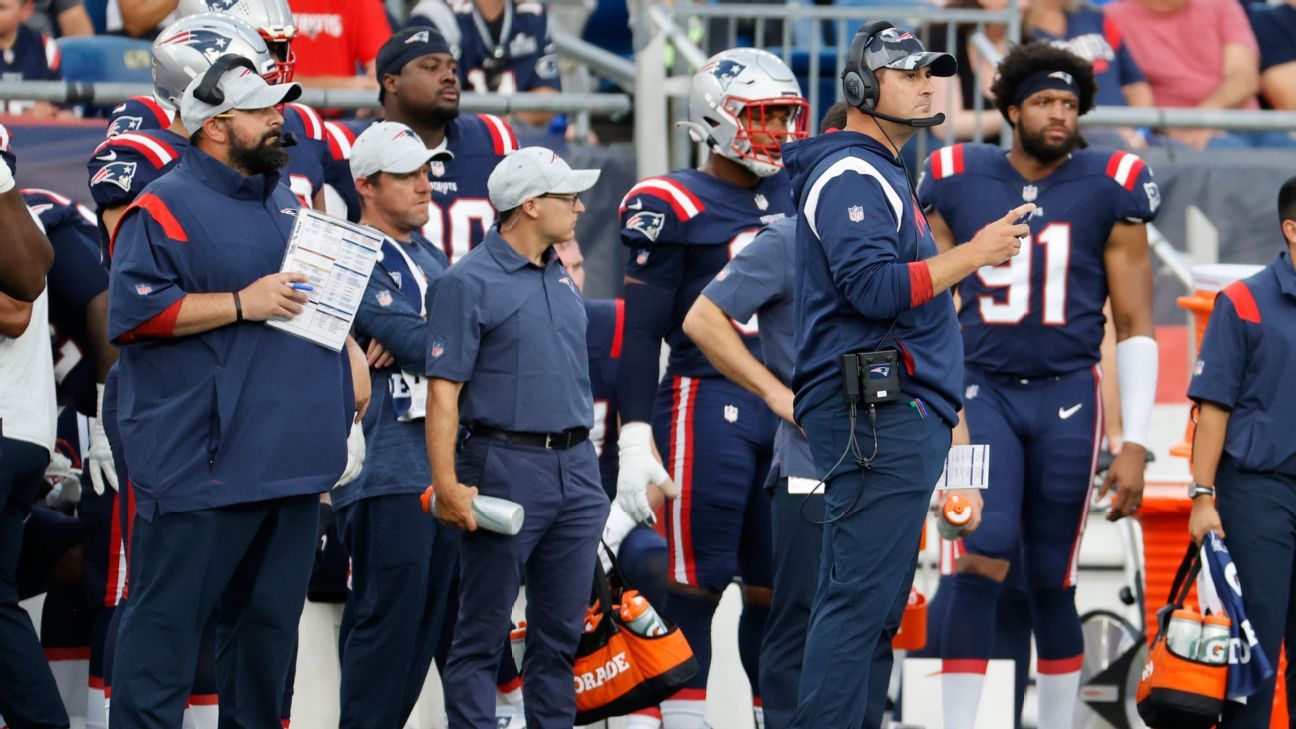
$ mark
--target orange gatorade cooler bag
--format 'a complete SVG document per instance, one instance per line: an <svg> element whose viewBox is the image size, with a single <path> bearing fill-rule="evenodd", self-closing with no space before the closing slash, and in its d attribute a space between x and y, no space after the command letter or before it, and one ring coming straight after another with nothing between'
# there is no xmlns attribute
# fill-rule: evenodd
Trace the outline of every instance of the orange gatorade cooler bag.
<svg viewBox="0 0 1296 729"><path fill-rule="evenodd" d="M577 705L576 724L588 724L654 706L676 693L700 669L691 649L677 626L655 610L646 599L629 585L611 550L606 550L613 566L610 577L597 562L594 584L594 600L587 614L584 632L578 647L574 667L574 677Z"/></svg>
<svg viewBox="0 0 1296 729"><path fill-rule="evenodd" d="M1150 729L1208 729L1217 723L1224 706L1227 686L1228 665L1214 654L1215 641L1209 640L1216 618L1205 619L1194 609L1185 609L1184 601L1200 569L1200 549L1190 542L1185 556L1175 576L1167 605L1158 611L1158 631L1150 650L1137 690L1137 705L1139 713ZM1203 642L1203 626L1208 640Z"/></svg>

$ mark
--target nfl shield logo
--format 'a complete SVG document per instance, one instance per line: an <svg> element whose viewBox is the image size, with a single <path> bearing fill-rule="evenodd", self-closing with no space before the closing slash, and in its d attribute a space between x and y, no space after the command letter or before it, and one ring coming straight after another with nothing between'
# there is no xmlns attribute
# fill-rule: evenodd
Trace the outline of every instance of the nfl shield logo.
<svg viewBox="0 0 1296 729"><path fill-rule="evenodd" d="M430 163L430 169L433 175L437 177L440 177L444 175L445 171L444 163L441 161L435 160Z"/></svg>
<svg viewBox="0 0 1296 729"><path fill-rule="evenodd" d="M434 359L441 357L445 351L444 344L439 341L434 341L429 351L430 356Z"/></svg>
<svg viewBox="0 0 1296 729"><path fill-rule="evenodd" d="M862 206L855 205L848 208L848 217L851 222L855 222L857 223L862 221L864 217L864 212Z"/></svg>
<svg viewBox="0 0 1296 729"><path fill-rule="evenodd" d="M649 251L645 250L641 250L636 257L636 263L641 266L646 265L649 258Z"/></svg>
<svg viewBox="0 0 1296 729"><path fill-rule="evenodd" d="M728 404L724 406L724 419L730 423L734 423L737 421L739 414L738 406L732 404Z"/></svg>
<svg viewBox="0 0 1296 729"><path fill-rule="evenodd" d="M379 305L384 308L388 307L392 304L393 300L392 294L385 289L377 293L376 300Z"/></svg>
<svg viewBox="0 0 1296 729"><path fill-rule="evenodd" d="M146 284L138 284L135 286L135 290L138 295L143 296L149 295L153 291L152 287Z"/></svg>
<svg viewBox="0 0 1296 729"><path fill-rule="evenodd" d="M1031 202L1035 201L1038 195L1038 190L1036 186L1032 185L1025 185L1022 190L1022 199L1026 202Z"/></svg>
<svg viewBox="0 0 1296 729"><path fill-rule="evenodd" d="M755 194L754 199L755 203L759 210L764 211L768 209L769 205L767 198L762 194Z"/></svg>

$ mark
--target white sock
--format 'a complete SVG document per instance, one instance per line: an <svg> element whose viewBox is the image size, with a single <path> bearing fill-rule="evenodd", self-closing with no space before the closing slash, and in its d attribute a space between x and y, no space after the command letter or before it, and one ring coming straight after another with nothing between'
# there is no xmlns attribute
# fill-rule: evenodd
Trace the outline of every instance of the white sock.
<svg viewBox="0 0 1296 729"><path fill-rule="evenodd" d="M86 703L87 696L85 688L89 680L89 662L88 649L46 649L47 661L66 711L70 718L86 717Z"/></svg>
<svg viewBox="0 0 1296 729"><path fill-rule="evenodd" d="M92 686L88 688L87 694L86 729L107 729L107 702L101 680L98 687Z"/></svg>
<svg viewBox="0 0 1296 729"><path fill-rule="evenodd" d="M754 697L753 700L754 705L753 710L755 729L764 729L765 725L765 719L762 706L759 697Z"/></svg>
<svg viewBox="0 0 1296 729"><path fill-rule="evenodd" d="M192 703L193 696L190 697L191 702L186 705L184 717L183 729L217 729L219 722L219 706L215 699L215 694L204 698L203 703Z"/></svg>
<svg viewBox="0 0 1296 729"><path fill-rule="evenodd" d="M1076 704L1080 682L1080 671L1083 655L1070 659L1064 659L1051 661L1041 660L1037 661L1038 729L1070 729L1073 725L1073 716Z"/></svg>
<svg viewBox="0 0 1296 729"><path fill-rule="evenodd" d="M504 704L515 705L521 705L523 701L523 695L520 681L510 682L511 687L507 691L498 689L497 698L497 706Z"/></svg>
<svg viewBox="0 0 1296 729"><path fill-rule="evenodd" d="M670 699L661 703L662 723L663 729L708 729L705 718L706 708L706 689L683 689Z"/></svg>
<svg viewBox="0 0 1296 729"><path fill-rule="evenodd" d="M944 719L944 729L974 729L983 686L987 661L961 660L954 661L944 660L941 677L942 703L942 711Z"/></svg>
<svg viewBox="0 0 1296 729"><path fill-rule="evenodd" d="M662 729L662 713L659 709L651 708L635 712L625 717L625 729Z"/></svg>

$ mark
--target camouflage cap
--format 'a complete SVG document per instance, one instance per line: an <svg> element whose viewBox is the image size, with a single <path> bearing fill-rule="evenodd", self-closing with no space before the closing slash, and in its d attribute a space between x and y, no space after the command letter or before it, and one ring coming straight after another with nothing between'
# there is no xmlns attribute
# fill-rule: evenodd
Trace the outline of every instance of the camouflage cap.
<svg viewBox="0 0 1296 729"><path fill-rule="evenodd" d="M958 67L955 58L947 53L927 51L922 42L910 32L897 28L885 28L872 36L864 52L864 65L873 71L885 68L900 70L912 70L930 66L932 75L946 77L955 75Z"/></svg>

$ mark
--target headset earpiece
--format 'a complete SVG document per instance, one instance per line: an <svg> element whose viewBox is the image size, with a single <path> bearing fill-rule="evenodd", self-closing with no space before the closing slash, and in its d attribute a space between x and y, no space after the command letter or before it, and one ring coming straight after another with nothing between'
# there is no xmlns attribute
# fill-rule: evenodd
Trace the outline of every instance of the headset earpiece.
<svg viewBox="0 0 1296 729"><path fill-rule="evenodd" d="M233 68L242 67L256 73L257 69L250 59L231 53L220 56L204 73L202 79L198 86L194 91L194 97L198 100L216 107L225 101L224 93L219 87L219 82L224 73Z"/></svg>
<svg viewBox="0 0 1296 729"><path fill-rule="evenodd" d="M886 21L875 21L857 31L849 47L841 77L843 85L843 98L850 104L859 109L869 111L875 109L878 102L879 90L876 74L864 63L864 56L869 43L876 34L895 26Z"/></svg>

